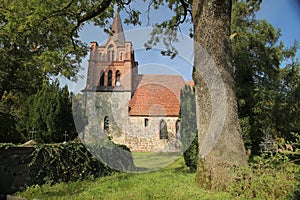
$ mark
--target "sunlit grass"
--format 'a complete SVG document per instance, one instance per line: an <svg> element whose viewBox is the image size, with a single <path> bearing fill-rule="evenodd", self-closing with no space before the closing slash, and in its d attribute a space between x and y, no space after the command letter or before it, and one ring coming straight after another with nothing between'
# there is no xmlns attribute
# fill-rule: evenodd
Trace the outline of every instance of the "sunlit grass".
<svg viewBox="0 0 300 200"><path fill-rule="evenodd" d="M187 171L183 164L183 158L181 157L166 168L154 172L140 173L116 173L111 176L98 178L93 180L89 180L67 183L62 183L51 186L47 185L39 186L32 186L22 193L18 193L17 195L28 199L72 199L76 200L89 199L107 199L111 200L128 199L139 199L143 200L148 199L223 199L232 199L229 194L223 193L210 193L201 189L194 182L195 174L191 173L187 173Z"/></svg>
<svg viewBox="0 0 300 200"><path fill-rule="evenodd" d="M133 152L132 155L133 155L134 163L138 171L154 171L159 169L164 168L168 166L178 159L181 156L180 153L172 153L148 152Z"/></svg>

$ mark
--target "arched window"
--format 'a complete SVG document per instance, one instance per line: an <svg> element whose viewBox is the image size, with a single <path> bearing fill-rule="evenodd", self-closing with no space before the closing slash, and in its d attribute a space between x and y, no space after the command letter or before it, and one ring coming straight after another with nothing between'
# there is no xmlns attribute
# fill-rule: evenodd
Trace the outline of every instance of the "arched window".
<svg viewBox="0 0 300 200"><path fill-rule="evenodd" d="M112 72L113 71L109 70L108 75L108 79L107 86L112 86Z"/></svg>
<svg viewBox="0 0 300 200"><path fill-rule="evenodd" d="M146 118L144 120L144 125L146 128L149 124L149 120L150 119Z"/></svg>
<svg viewBox="0 0 300 200"><path fill-rule="evenodd" d="M180 120L177 120L175 125L176 131L176 138L179 139L181 138L180 132L181 126Z"/></svg>
<svg viewBox="0 0 300 200"><path fill-rule="evenodd" d="M108 130L109 128L109 118L110 117L106 116L104 118L104 130Z"/></svg>
<svg viewBox="0 0 300 200"><path fill-rule="evenodd" d="M120 55L120 61L124 60L123 59L123 52L121 52Z"/></svg>
<svg viewBox="0 0 300 200"><path fill-rule="evenodd" d="M117 86L121 86L120 79L120 72L118 69L116 72L116 81L115 85Z"/></svg>
<svg viewBox="0 0 300 200"><path fill-rule="evenodd" d="M161 120L160 123L160 139L168 139L168 134L167 125L165 121L163 120Z"/></svg>
<svg viewBox="0 0 300 200"><path fill-rule="evenodd" d="M99 84L100 86L104 86L104 80L105 72L101 71L100 74L100 79Z"/></svg>
<svg viewBox="0 0 300 200"><path fill-rule="evenodd" d="M108 48L107 57L108 61L114 61L114 47L111 43L111 46L110 44Z"/></svg>

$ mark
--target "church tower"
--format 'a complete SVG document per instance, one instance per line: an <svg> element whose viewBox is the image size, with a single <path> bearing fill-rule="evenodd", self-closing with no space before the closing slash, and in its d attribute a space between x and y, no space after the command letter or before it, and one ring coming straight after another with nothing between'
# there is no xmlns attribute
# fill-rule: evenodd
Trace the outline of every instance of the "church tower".
<svg viewBox="0 0 300 200"><path fill-rule="evenodd" d="M91 132L104 133L112 138L115 143L124 143L125 133L128 128L127 126L128 116L128 103L137 86L138 72L138 64L135 60L133 46L131 42L126 41L119 13L117 11L112 26L111 34L108 38L105 44L99 46L97 42L91 42L90 49L90 56L89 60L87 81L85 91L87 94L87 102L86 111L89 116L93 116L91 120L89 117L89 127L96 127Z"/></svg>
<svg viewBox="0 0 300 200"><path fill-rule="evenodd" d="M118 12L117 12L114 19L112 27L112 32L107 41L103 46L99 46L97 42L91 42L90 49L90 54L88 72L87 82L86 89L96 91L130 91L132 94L136 86L138 75L138 64L135 60L133 47L131 42L126 41L120 17Z"/></svg>

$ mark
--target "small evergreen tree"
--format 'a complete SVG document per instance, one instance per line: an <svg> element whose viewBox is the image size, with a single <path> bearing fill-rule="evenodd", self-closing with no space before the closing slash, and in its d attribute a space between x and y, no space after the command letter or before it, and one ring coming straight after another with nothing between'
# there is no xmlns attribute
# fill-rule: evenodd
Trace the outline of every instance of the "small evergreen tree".
<svg viewBox="0 0 300 200"><path fill-rule="evenodd" d="M76 131L75 126L73 121L72 110L72 104L69 92L67 86L60 88L57 82L50 84L44 84L42 88L34 95L28 98L24 105L22 110L22 114L19 121L17 125L17 129L22 133L26 140L33 139L38 141L47 143L56 142L60 142L64 141L64 133L68 133L68 139L73 139L76 135ZM31 131L35 130L34 131L34 136L32 139Z"/></svg>
<svg viewBox="0 0 300 200"><path fill-rule="evenodd" d="M181 134L181 140L184 152L184 156L185 164L189 167L192 172L195 172L197 167L198 159L198 139L197 135L196 114L196 110L195 97L193 89L188 85L186 85L181 91L181 101L180 99L181 104L180 108L181 128L180 132Z"/></svg>

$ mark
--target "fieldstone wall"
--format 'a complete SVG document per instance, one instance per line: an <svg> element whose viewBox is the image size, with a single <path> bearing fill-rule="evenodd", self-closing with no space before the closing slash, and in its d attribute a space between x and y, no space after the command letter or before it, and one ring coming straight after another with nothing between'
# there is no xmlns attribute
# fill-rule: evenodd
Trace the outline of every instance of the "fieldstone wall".
<svg viewBox="0 0 300 200"><path fill-rule="evenodd" d="M7 148L2 146L0 149L0 194L11 194L21 190L25 189L26 185L32 185L31 179L29 174L30 170L29 166L30 160L29 155L34 151L34 147L11 147Z"/></svg>
<svg viewBox="0 0 300 200"><path fill-rule="evenodd" d="M120 144L124 144L125 138L125 132L128 128L128 104L131 94L130 92L88 92L87 95L86 112L88 119L88 124L85 128L84 135L85 135L84 140L87 144L97 143L97 140L101 140L102 136L106 135L111 137L115 143ZM109 129L104 131L104 120L107 115L109 122Z"/></svg>
<svg viewBox="0 0 300 200"><path fill-rule="evenodd" d="M176 121L179 119L176 117L134 117L129 117L129 122L130 130L126 133L125 138L125 145L129 147L133 152L174 152L181 152L181 145L180 141L176 137ZM167 139L161 139L159 134L160 130L159 123L160 125L161 120L165 120L169 134ZM149 119L148 120L148 124L149 125L145 126L145 118Z"/></svg>

